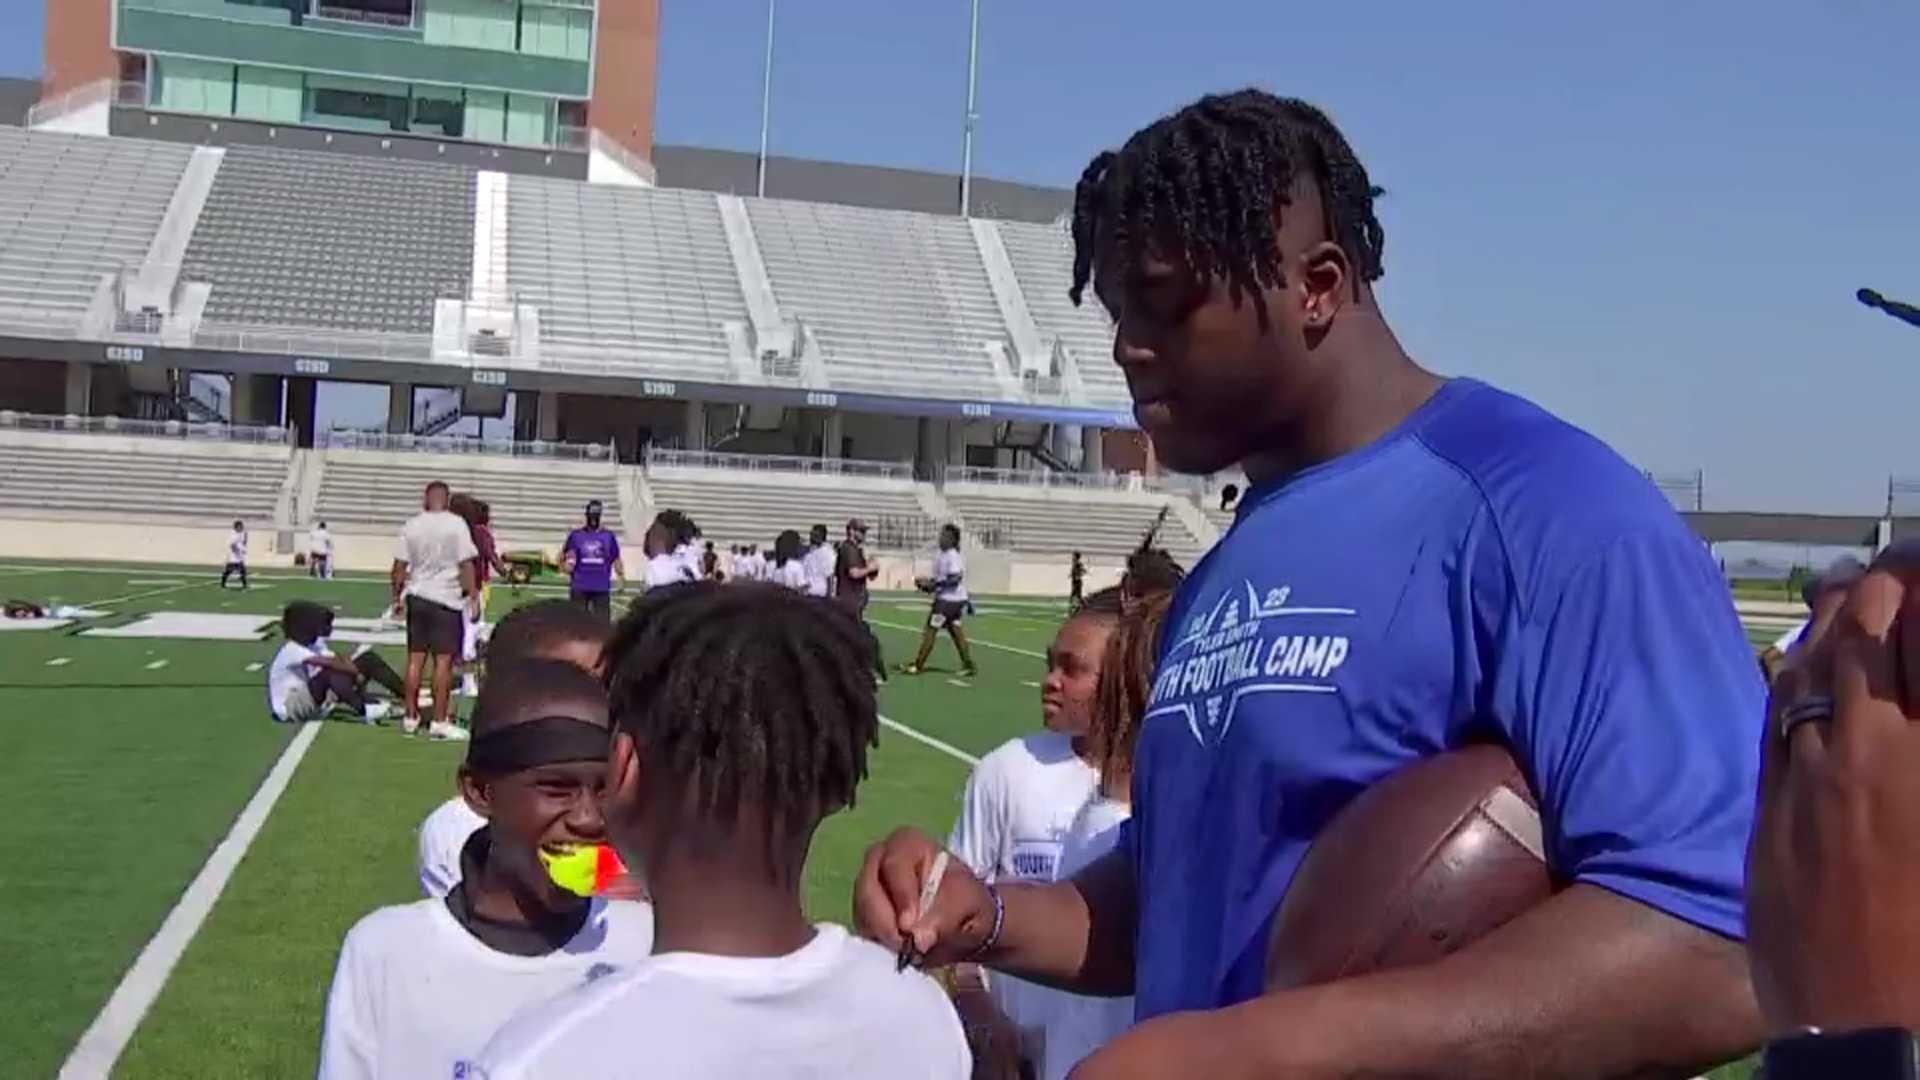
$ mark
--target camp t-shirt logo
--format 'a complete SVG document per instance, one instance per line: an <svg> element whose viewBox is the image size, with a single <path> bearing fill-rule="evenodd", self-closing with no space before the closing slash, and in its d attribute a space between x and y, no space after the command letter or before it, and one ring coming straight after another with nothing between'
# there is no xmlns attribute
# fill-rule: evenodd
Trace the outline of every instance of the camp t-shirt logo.
<svg viewBox="0 0 1920 1080"><path fill-rule="evenodd" d="M606 544L598 538L585 538L579 542L579 563L586 565L601 565L607 561Z"/></svg>
<svg viewBox="0 0 1920 1080"><path fill-rule="evenodd" d="M1195 739L1203 746L1216 748L1229 732L1241 703L1262 694L1337 694L1333 675L1348 661L1351 649L1350 623L1359 615L1355 608L1290 604L1292 590L1285 585L1262 590L1249 580L1195 606L1161 661L1147 716L1174 715L1182 716Z"/></svg>

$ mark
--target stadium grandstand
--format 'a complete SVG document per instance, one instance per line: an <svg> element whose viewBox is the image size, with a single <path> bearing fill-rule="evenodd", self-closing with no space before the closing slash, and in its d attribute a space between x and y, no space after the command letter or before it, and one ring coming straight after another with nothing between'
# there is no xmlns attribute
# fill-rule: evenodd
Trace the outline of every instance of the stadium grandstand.
<svg viewBox="0 0 1920 1080"><path fill-rule="evenodd" d="M109 46L119 73L88 81L49 53L50 80L31 94L0 84L0 443L0 515L50 517L84 506L98 557L204 558L208 530L245 518L290 556L296 535L323 520L340 536L339 565L383 565L385 540L426 479L438 476L489 501L507 544L551 548L591 498L630 539L662 508L687 511L717 545L768 544L782 529L863 517L902 581L945 522L960 525L983 588L1059 592L1073 551L1110 571L1166 507L1163 541L1189 559L1225 527L1208 486L1161 476L1133 426L1104 311L1069 303L1068 191L979 180L971 217L956 214L954 176L780 159L767 162L767 198L752 196L756 159L727 151L654 145L625 88L577 83L584 59L622 29L601 9L539 7L536 24L585 22L585 39L476 26L449 30L433 5L343 3L249 11L246 32L205 19L206 5L83 0L126 10ZM311 72L254 66L262 50L308 40L321 19L330 35L415 33L413 83L378 83L378 48L313 56ZM467 86L457 109L423 82L493 47L491 76L513 80L501 120L488 93ZM385 390L386 415L342 417L333 397ZM168 44L203 29L213 52L187 60ZM116 548L100 521L152 524ZM112 478L137 477L137 498Z"/></svg>

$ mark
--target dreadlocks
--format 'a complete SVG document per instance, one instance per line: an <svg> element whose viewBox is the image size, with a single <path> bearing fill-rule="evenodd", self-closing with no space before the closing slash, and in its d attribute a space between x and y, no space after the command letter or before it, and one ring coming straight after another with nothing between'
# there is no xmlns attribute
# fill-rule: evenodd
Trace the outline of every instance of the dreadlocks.
<svg viewBox="0 0 1920 1080"><path fill-rule="evenodd" d="M867 751L878 743L873 644L857 618L840 606L775 586L696 582L644 592L618 627L606 650L610 704L618 730L629 733L661 775L687 782L693 814L725 830L745 812L758 813L776 865L781 842L806 835L823 816L853 805L857 786L867 773Z"/></svg>
<svg viewBox="0 0 1920 1080"><path fill-rule="evenodd" d="M1108 792L1124 792L1131 776L1138 725L1148 705L1160 630L1172 600L1172 592L1158 589L1132 603L1109 638L1102 663L1087 740L1088 757L1100 769L1102 788Z"/></svg>
<svg viewBox="0 0 1920 1080"><path fill-rule="evenodd" d="M1300 178L1316 180L1329 237L1346 252L1361 283L1381 278L1384 235L1372 204L1383 191L1372 184L1345 138L1322 111L1305 102L1249 88L1232 94L1207 96L1134 134L1120 151L1096 155L1077 184L1072 224L1075 258L1070 298L1079 305L1097 260L1125 273L1132 270L1145 250L1184 269L1197 281L1223 276L1234 299L1250 298L1264 323L1263 289L1283 286L1276 215Z"/></svg>
<svg viewBox="0 0 1920 1080"><path fill-rule="evenodd" d="M1136 601L1157 592L1170 592L1178 587L1185 577L1184 569L1165 548L1156 545L1158 534L1171 510L1171 505L1163 505L1153 524L1149 528L1136 548L1128 557L1120 588L1128 601Z"/></svg>

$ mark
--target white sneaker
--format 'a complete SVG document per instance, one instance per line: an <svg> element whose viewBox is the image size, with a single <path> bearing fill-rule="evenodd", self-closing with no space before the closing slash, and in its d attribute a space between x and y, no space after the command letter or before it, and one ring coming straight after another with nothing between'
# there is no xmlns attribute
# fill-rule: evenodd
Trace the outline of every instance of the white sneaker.
<svg viewBox="0 0 1920 1080"><path fill-rule="evenodd" d="M475 698L479 693L479 686L476 678L472 675L466 675L463 679L459 692L460 697Z"/></svg>
<svg viewBox="0 0 1920 1080"><path fill-rule="evenodd" d="M364 710L363 719L368 723L378 723L390 717L394 711L390 703L379 701L367 702Z"/></svg>
<svg viewBox="0 0 1920 1080"><path fill-rule="evenodd" d="M419 730L421 726L420 720L416 717L408 717L403 719L402 726L403 733L410 736L416 734Z"/></svg>
<svg viewBox="0 0 1920 1080"><path fill-rule="evenodd" d="M470 739L470 734L466 729L455 724L449 723L436 723L429 726L428 733L429 739L435 741L466 741Z"/></svg>

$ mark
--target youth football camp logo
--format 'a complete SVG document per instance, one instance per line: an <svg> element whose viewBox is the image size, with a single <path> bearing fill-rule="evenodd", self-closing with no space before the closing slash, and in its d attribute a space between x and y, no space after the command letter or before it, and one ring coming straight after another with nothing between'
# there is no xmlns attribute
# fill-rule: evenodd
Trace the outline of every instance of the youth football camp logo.
<svg viewBox="0 0 1920 1080"><path fill-rule="evenodd" d="M1238 587L1227 587L1208 605L1197 605L1166 654L1157 675L1146 718L1173 714L1183 718L1197 742L1212 749L1226 738L1244 701L1266 694L1333 694L1339 692L1332 676L1348 660L1352 640L1343 625L1359 616L1354 608L1290 604L1292 590L1288 585L1259 590L1250 580Z"/></svg>

